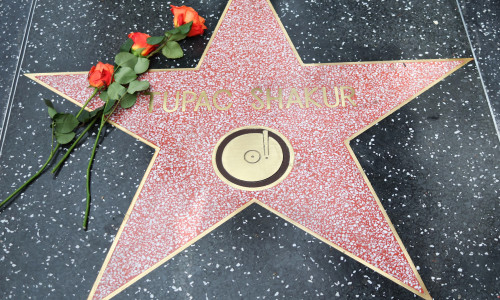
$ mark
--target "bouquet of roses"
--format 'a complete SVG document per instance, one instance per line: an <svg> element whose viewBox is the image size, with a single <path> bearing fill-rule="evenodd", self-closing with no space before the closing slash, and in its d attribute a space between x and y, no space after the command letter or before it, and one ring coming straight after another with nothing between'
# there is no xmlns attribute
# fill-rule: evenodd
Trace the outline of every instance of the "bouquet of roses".
<svg viewBox="0 0 500 300"><path fill-rule="evenodd" d="M135 106L138 94L145 91L149 88L149 82L139 79L140 75L148 71L150 64L150 58L161 52L166 58L175 59L183 57L183 50L178 42L186 38L203 34L206 28L205 21L193 8L184 6L178 7L171 5L171 10L174 15L174 29L167 31L161 36L152 36L139 32L130 33L127 40L120 48L119 52L114 59L114 65L100 62L91 68L88 75L89 87L94 89L92 94L76 114L58 112L50 100L45 100L51 121L50 126L52 130L52 145L49 157L39 170L22 185L0 203L0 210L25 188L42 174L52 162L59 152L64 152L63 156L54 166L51 171L55 173L62 165L79 142L85 137L87 132L97 124L99 125L97 135L89 160L86 176L86 185L87 197L85 215L82 228L87 228L91 197L90 192L90 172L102 131L106 123L118 107L125 109ZM92 111L85 110L88 103L97 95L103 102L102 106ZM70 145L64 150L61 145Z"/></svg>

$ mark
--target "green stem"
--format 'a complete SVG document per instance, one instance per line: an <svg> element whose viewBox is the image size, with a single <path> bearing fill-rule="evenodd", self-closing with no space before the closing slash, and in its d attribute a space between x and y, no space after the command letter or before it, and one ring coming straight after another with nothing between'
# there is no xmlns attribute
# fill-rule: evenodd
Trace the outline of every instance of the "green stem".
<svg viewBox="0 0 500 300"><path fill-rule="evenodd" d="M95 142L92 150L90 159L87 167L86 178L86 208L85 215L83 223L83 229L85 230L87 229L88 219L90 208L90 202L91 198L90 191L90 173L93 162L95 155L96 149L99 141L100 135L105 124L104 114L103 113L101 117L101 121Z"/></svg>
<svg viewBox="0 0 500 300"><path fill-rule="evenodd" d="M104 126L111 116L116 109L123 98L123 96L118 99L118 100L111 112L107 116L103 113L101 117L101 121L95 142L92 150L91 155L87 169L86 178L86 210L83 225L84 230L87 230L88 219L90 208L90 202L91 198L90 191L90 172L93 162L100 135Z"/></svg>
<svg viewBox="0 0 500 300"><path fill-rule="evenodd" d="M89 97L81 108L79 112L77 113L76 117L78 120L78 118L81 114L92 98L96 95L99 90L99 88L95 88L94 91L90 97Z"/></svg>
<svg viewBox="0 0 500 300"><path fill-rule="evenodd" d="M55 123L53 122L52 121L51 128L51 154L54 150L54 136L55 138L54 133Z"/></svg>
<svg viewBox="0 0 500 300"><path fill-rule="evenodd" d="M111 111L111 112L108 113L106 118L105 118L104 122L108 122L108 121L116 109L119 105L120 101L122 100L123 96L117 101L117 102L114 107Z"/></svg>
<svg viewBox="0 0 500 300"><path fill-rule="evenodd" d="M49 157L42 167L31 177L12 193L4 200L0 204L0 208L8 202L14 197L18 194L31 183L39 177L45 170L45 169L52 160L55 154L58 150L61 145L58 142L54 149L53 142L52 142L51 147L51 152ZM92 98L98 93L99 89L95 88L92 94L86 101L77 114L76 117L77 119L81 114ZM67 152L64 158L64 160L74 147L73 145ZM52 127L52 141L54 136Z"/></svg>
<svg viewBox="0 0 500 300"><path fill-rule="evenodd" d="M60 167L65 160L69 157L69 155L76 146L76 144L80 141L83 136L90 128L95 122L97 120L93 120L87 127L80 135L76 141L68 148L65 154L57 164L51 171L51 173L55 173ZM100 88L95 88L92 94L86 101L79 111L75 117L78 118L81 114L90 101L98 93L99 89ZM58 146L60 145L59 143Z"/></svg>
<svg viewBox="0 0 500 300"><path fill-rule="evenodd" d="M161 50L166 44L170 39L170 37L168 38L158 47L152 52L147 56L145 57L148 59L150 58L160 51L161 51Z"/></svg>
<svg viewBox="0 0 500 300"><path fill-rule="evenodd" d="M85 129L73 143L67 150L65 154L51 171L51 173L55 173L61 166L63 163L69 156L72 151L83 137L97 121L97 118L94 118Z"/></svg>
<svg viewBox="0 0 500 300"><path fill-rule="evenodd" d="M51 161L52 160L60 145L58 143L57 145L51 152L49 157L42 167L30 178L21 186L8 196L5 200L0 203L0 208L20 192L28 185L40 176Z"/></svg>

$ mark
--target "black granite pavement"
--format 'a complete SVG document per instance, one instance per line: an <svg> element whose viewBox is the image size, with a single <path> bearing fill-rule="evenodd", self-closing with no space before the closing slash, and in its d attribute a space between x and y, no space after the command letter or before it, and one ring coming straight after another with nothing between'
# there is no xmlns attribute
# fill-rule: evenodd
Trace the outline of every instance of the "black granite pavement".
<svg viewBox="0 0 500 300"><path fill-rule="evenodd" d="M489 107L499 111L498 60L498 4L494 1L460 2L474 52L471 48L456 1L335 1L292 1L271 1L304 62L324 62L471 57L475 54L482 77L474 63L470 63L355 140L351 144L430 292L437 299L496 299L499 295L499 227L500 145ZM29 298L38 299L86 298L109 247L153 153L151 149L118 130L109 127L93 168L93 204L88 232L81 230L85 194L84 185L85 167L95 134L79 148L57 177L46 173L0 214L0 298ZM147 299L265 299L332 299L413 299L414 295L256 205L253 205L120 294L118 298ZM75 110L73 105L17 73L36 72L85 71L99 60L109 60L129 31L160 31L172 22L167 1L36 1L31 12L31 1L1 2L3 45L10 49L1 62L6 74L0 82L5 92L0 100L3 116L8 112L9 120L2 137L3 149L0 155L0 197L4 197L31 174L44 160L50 148L48 123L42 98L54 98L58 107ZM224 1L187 1L181 4L193 6L207 19L209 31L206 36L191 40L184 45L190 55L169 65L176 67L195 65L225 5ZM18 60L23 48L23 40L27 41L25 54ZM157 60L155 67L166 67L165 61ZM488 88L489 106L482 83Z"/></svg>

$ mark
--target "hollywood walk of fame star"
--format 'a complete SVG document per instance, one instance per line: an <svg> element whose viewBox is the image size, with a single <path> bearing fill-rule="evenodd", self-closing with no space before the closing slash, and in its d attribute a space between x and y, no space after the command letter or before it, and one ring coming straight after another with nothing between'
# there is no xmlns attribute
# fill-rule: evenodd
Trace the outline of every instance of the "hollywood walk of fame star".
<svg viewBox="0 0 500 300"><path fill-rule="evenodd" d="M431 297L350 148L350 140L471 60L462 59L357 63L303 64L268 0L232 0L228 4L200 62L195 69L153 70L142 77L151 84L150 92L158 92L150 108L148 96L142 96L138 104L131 109L121 110L112 118L113 124L155 148L156 152L105 261L89 297L99 299L112 297L252 203L258 203L344 253L424 298ZM260 128L263 134L277 133L289 142L293 156L289 168L280 180L261 189L245 189L224 180L213 161L214 153L221 138L239 128ZM65 97L81 105L89 95L85 72L64 73L27 74L33 79ZM89 107L94 108L100 104L96 99ZM337 95L345 91L344 97Z"/></svg>

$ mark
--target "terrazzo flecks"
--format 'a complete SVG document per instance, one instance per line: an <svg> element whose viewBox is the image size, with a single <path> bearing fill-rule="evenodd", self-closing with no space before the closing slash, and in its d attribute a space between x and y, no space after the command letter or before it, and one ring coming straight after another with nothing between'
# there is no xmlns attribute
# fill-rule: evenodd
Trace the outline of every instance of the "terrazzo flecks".
<svg viewBox="0 0 500 300"><path fill-rule="evenodd" d="M419 273L434 299L496 299L500 294L498 282L500 271L500 220L499 216L500 206L500 147L494 125L488 111L488 104L482 96L476 94L481 88L481 82L474 64L469 64L455 72L437 85L352 141L351 145L403 242L413 260L419 267Z"/></svg>
<svg viewBox="0 0 500 300"><path fill-rule="evenodd" d="M468 32L470 40L472 46L482 75L482 79L488 94L492 109L496 118L497 128L500 128L500 77L498 71L500 68L500 30L498 25L500 22L500 5L493 1L478 1L472 2L462 1L458 1L461 5L461 10Z"/></svg>
<svg viewBox="0 0 500 300"><path fill-rule="evenodd" d="M12 203L0 212L0 278L0 299L44 298L63 299L85 297L91 289L95 277L118 230L141 179L136 174L144 174L153 151L144 144L125 134L107 127L93 171L92 182L93 202L89 230L85 231L81 229L85 199L84 179L89 155L97 132L93 129L88 140L80 145L55 178L48 172L33 184ZM34 95L26 98L26 102L15 102L10 121L28 115L28 121L9 123L8 138L2 155L1 172L1 191L4 196L28 179L45 160L50 144L50 127L45 110L30 102L38 98L54 98L53 93L44 90L23 75L19 80L19 87L24 95ZM71 110L73 105L68 106L61 99L54 104L60 109ZM114 147L121 143L126 143L126 147ZM15 132L15 139L10 139Z"/></svg>
<svg viewBox="0 0 500 300"><path fill-rule="evenodd" d="M261 206L257 204L252 204L232 218L189 247L117 295L115 299L316 299L368 299L408 299L417 298L412 293L341 253ZM355 288L358 284L365 286L366 290Z"/></svg>
<svg viewBox="0 0 500 300"><path fill-rule="evenodd" d="M356 139L359 146L354 150L432 296L436 299L496 299L499 295L499 205L498 196L500 154L497 134L491 128L491 118L474 63L469 63ZM98 151L92 177L92 211L89 232L80 231L85 192L83 181L88 155L92 147L95 131L86 143L81 144L55 179L50 173L44 174L5 210L0 211L0 271L0 298L86 298L152 154L148 146L109 126L106 137ZM124 291L132 294L130 298L185 299L261 298L336 299L415 299L412 293L304 232L265 214L253 215L245 210L167 262L162 270L165 280L156 282L150 274ZM346 61L472 57L455 1L304 1L271 1L305 63ZM114 53L130 31L144 31L158 35L172 24L168 1L75 1L45 0L36 2L32 25L29 29L28 48L22 62L22 72L86 71L99 60L110 62ZM50 122L42 98L52 99L58 109L77 112L78 107L22 75L16 90L0 160L0 192L5 196L43 162L50 148ZM494 1L462 1L472 14L464 13L471 40L483 49L476 59L492 71L483 73L483 79L496 83L495 48L487 43L499 25L494 13L497 5ZM205 36L183 41L186 57L173 61L160 58L153 63L155 68L195 66L212 32L207 31ZM213 30L226 3L220 0L182 1L207 19L209 30ZM15 18L21 3L9 7L4 0L2 10L8 18ZM12 44L13 22L5 21L6 45ZM480 31L474 31L475 21L482 25ZM7 67L3 79L11 76ZM171 290L163 297L161 289ZM3 90L8 94L10 83Z"/></svg>
<svg viewBox="0 0 500 300"><path fill-rule="evenodd" d="M272 2L278 13L296 47L299 54L305 62L318 62L379 61L405 59L426 59L472 57L458 9L455 1L439 2L439 9L435 1L424 0L416 1L362 1L340 0L326 2L318 1L288 0L273 0Z"/></svg>
<svg viewBox="0 0 500 300"><path fill-rule="evenodd" d="M194 103L183 112L179 109L167 114L163 109L172 109L161 99L156 99L152 113L148 113L147 99L143 96L142 103L130 110L120 111L113 121L157 146L161 149L100 280L94 298L105 297L249 201L255 198L393 278L404 286L426 295L424 290L388 223L343 142L354 134L463 64L463 60L434 61L373 64L304 66L300 64L266 1L250 2L236 0L229 9L199 70L152 72L143 77L151 82L153 92L165 92L172 102L177 91L192 91L198 95L214 95L217 90L226 89L231 91L231 109L220 111L204 106L194 113ZM218 139L232 129L249 125L261 125L276 129L289 139L296 154L296 167L284 182L269 190L258 192L242 192L229 187L216 177L211 166L211 154ZM68 97L83 102L88 95L85 74L70 75L41 75L36 78ZM332 89L325 96L333 100L334 86L346 86L354 88L356 105L348 103L334 107L317 94L307 101L303 90L321 86ZM269 109L257 110L250 106L256 100L249 94L252 88L269 89L274 97L282 88L283 110L275 102ZM296 87L300 104L291 92ZM263 37L256 41L253 36Z"/></svg>
<svg viewBox="0 0 500 300"><path fill-rule="evenodd" d="M23 45L23 38L25 34L26 25L31 20L29 19L32 0L24 0L15 2L4 2L0 3L0 44L4 45L2 51L0 58L0 66L3 74L0 78L0 89L5 92L0 95L0 145L3 137L3 130L8 112L8 102L11 96L10 92L14 83L16 74L16 69L18 65Z"/></svg>

